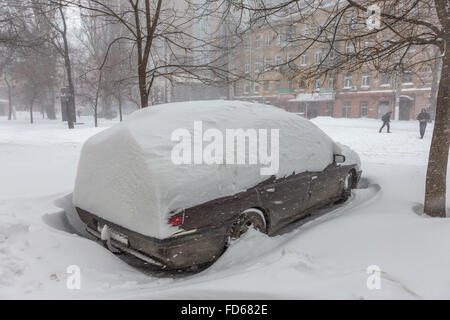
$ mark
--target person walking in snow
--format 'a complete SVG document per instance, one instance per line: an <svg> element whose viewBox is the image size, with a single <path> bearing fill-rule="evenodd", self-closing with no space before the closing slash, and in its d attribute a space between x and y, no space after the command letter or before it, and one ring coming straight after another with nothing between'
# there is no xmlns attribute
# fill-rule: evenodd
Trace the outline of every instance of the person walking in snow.
<svg viewBox="0 0 450 320"><path fill-rule="evenodd" d="M382 116L381 120L383 121L383 125L382 126L379 130L380 134L382 130L386 125L387 129L387 132L390 133L390 119L392 112L390 111L388 112Z"/></svg>
<svg viewBox="0 0 450 320"><path fill-rule="evenodd" d="M77 112L78 118L81 118L81 115L84 111L84 107L80 106L77 108Z"/></svg>
<svg viewBox="0 0 450 320"><path fill-rule="evenodd" d="M422 108L421 112L418 114L417 119L419 122L419 126L421 139L423 139L423 135L424 136L427 124L431 119L430 115L426 110L425 108Z"/></svg>

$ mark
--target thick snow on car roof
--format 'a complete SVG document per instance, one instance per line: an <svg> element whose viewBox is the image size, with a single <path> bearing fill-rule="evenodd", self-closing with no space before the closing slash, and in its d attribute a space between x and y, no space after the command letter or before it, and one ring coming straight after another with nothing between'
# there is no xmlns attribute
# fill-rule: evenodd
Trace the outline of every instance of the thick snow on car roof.
<svg viewBox="0 0 450 320"><path fill-rule="evenodd" d="M222 132L225 140L227 129L244 129L267 130L268 147L269 153L273 149L270 140L272 131L279 129L279 169L275 176L282 177L297 172L322 170L332 162L333 154L337 147L331 139L311 122L296 115L272 106L247 102L214 100L174 103L152 106L135 112L124 121L92 137L84 144L80 158L73 199L75 205L109 221L144 235L162 239L180 230L168 224L169 214L219 197L228 196L245 190L271 177L261 174L261 168L268 167L267 163L248 164L248 157L245 164L177 164L173 162L172 149L181 142L172 140L172 136L177 129L187 130L191 135L194 142L194 123L202 123L202 133L209 129L216 129ZM203 149L211 142L203 141ZM226 148L223 155L225 161L228 152Z"/></svg>

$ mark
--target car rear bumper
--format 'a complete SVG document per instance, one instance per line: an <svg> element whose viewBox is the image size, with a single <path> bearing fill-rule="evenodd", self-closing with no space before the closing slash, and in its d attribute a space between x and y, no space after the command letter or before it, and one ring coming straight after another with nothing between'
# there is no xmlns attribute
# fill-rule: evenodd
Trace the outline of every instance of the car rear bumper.
<svg viewBox="0 0 450 320"><path fill-rule="evenodd" d="M101 238L101 230L104 225L126 238L126 242L111 238L110 243L114 248L132 255L148 263L169 269L182 269L215 261L224 251L227 240L227 230L225 226L216 228L207 228L200 230L187 231L176 234L171 237L163 239L158 239L146 236L124 228L77 207L77 211L80 218L86 225L86 229L90 234L99 239Z"/></svg>

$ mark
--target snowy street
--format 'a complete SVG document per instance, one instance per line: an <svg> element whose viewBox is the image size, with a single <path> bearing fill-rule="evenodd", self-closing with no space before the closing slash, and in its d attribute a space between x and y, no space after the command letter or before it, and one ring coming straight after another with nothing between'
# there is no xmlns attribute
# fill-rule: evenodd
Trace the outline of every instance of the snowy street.
<svg viewBox="0 0 450 320"><path fill-rule="evenodd" d="M361 189L354 190L352 198L345 204L325 209L326 213L305 223L297 224L272 238L252 230L238 241L213 265L200 273L174 277L169 274L145 274L130 266L98 244L74 234L62 210L53 203L73 191L78 160L82 144L87 138L118 122L100 119L99 128L94 128L92 117L82 117L83 124L70 131L60 120L41 120L36 112L34 125L30 125L26 113L19 113L17 121L8 121L6 117L0 117L0 299L32 298L81 299L115 299L122 298L155 299L382 299L450 299L450 219L428 218L420 214L424 196L426 168L433 124L429 125L423 140L419 139L419 126L417 121L392 121L391 127L392 133L377 133L382 122L372 119L351 119L320 117L311 120L336 141L347 145L360 154L363 173ZM68 277L67 268L72 265L79 266L81 271L81 290L69 290L66 285ZM381 289L369 290L366 284L368 279L367 268L374 265L381 269ZM450 200L447 190L447 206Z"/></svg>

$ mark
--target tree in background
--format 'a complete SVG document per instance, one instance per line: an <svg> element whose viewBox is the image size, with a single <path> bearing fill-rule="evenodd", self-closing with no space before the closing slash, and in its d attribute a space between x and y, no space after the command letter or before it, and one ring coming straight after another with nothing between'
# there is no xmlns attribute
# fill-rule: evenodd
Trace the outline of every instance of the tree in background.
<svg viewBox="0 0 450 320"><path fill-rule="evenodd" d="M133 0L118 2L108 2L92 0L76 1L67 0L60 2L69 7L77 7L84 11L86 16L90 12L91 17L106 24L120 25L123 31L109 42L105 55L105 62L113 47L120 43L125 44L130 48L128 58L132 68L132 78L127 73L125 77L128 83L133 78L136 82L139 95L139 107L143 108L149 106L151 89L159 80L165 88L169 88L168 84L179 79L194 79L206 84L217 84L230 79L227 75L227 66L223 56L227 54L227 49L220 40L223 36L220 24L209 24L210 31L207 37L197 36L193 22L200 18L221 19L221 13L216 10L197 10L196 5L187 1ZM116 82L124 79L115 79Z"/></svg>
<svg viewBox="0 0 450 320"><path fill-rule="evenodd" d="M123 107L126 96L125 92L129 86L135 85L134 81L129 81L132 77L132 63L129 58L129 52L133 50L127 42L122 39L125 31L121 24L114 24L91 15L92 11L84 9L80 9L81 23L80 35L78 37L79 41L82 45L80 55L83 61L77 61L84 82L88 76L87 73L97 74L96 79L100 79L98 76L101 72L101 84L97 80L92 84L100 87L97 104L102 107L94 113L99 115L98 116L110 119L114 118L118 112L121 121L123 117ZM114 108L117 103L118 111ZM110 45L114 40L114 46Z"/></svg>
<svg viewBox="0 0 450 320"><path fill-rule="evenodd" d="M55 104L56 68L57 64L56 53L49 44L50 34L47 25L40 15L36 14L36 7L33 2L24 2L2 1L8 7L3 7L0 11L2 36L3 42L0 43L0 51L5 54L0 59L0 74L3 73L3 78L8 88L9 108L9 119L11 119L13 94L12 88L16 86L23 89L23 95L17 93L17 99L29 108L30 114L30 122L33 122L32 106L37 100L41 108L41 113L51 119L56 119Z"/></svg>
<svg viewBox="0 0 450 320"><path fill-rule="evenodd" d="M69 129L73 129L76 119L75 100L76 96L71 57L71 48L69 42L69 32L65 9L61 1L54 1L32 0L35 14L39 19L45 19L49 31L51 35L48 39L48 41L55 49L57 53L61 56L65 70L65 75L67 83L68 92L67 115Z"/></svg>

